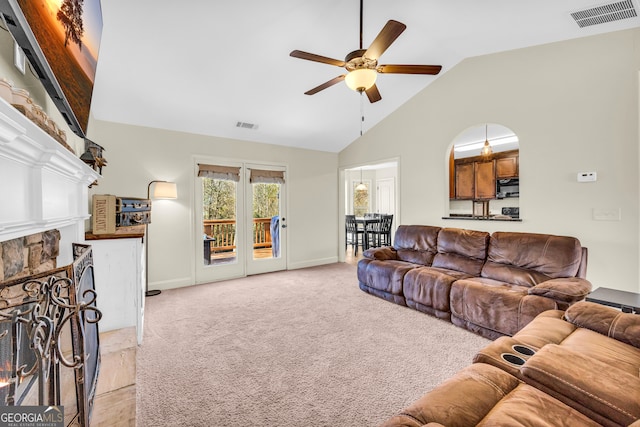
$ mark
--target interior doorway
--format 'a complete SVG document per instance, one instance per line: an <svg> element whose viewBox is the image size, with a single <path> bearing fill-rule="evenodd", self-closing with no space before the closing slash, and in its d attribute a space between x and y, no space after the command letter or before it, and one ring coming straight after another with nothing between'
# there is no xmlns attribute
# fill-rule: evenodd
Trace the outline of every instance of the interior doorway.
<svg viewBox="0 0 640 427"><path fill-rule="evenodd" d="M343 183L340 189L340 210L341 214L339 220L339 261L344 262L349 254L345 249L347 239L345 227L345 215L364 216L365 213L372 214L388 214L393 215L392 232L392 240L400 220L399 209L399 194L398 190L399 174L399 162L395 158L388 161L357 165L346 168L340 170L340 178Z"/></svg>

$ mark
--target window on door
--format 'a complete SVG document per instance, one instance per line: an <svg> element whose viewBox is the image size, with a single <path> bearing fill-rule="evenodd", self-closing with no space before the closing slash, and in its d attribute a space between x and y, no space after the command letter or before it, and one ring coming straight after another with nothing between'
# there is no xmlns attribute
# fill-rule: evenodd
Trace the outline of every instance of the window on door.
<svg viewBox="0 0 640 427"><path fill-rule="evenodd" d="M281 196L282 185L284 184L284 172L282 171L251 169L250 174L250 182L252 186L253 240L253 259L278 258L281 256L280 246Z"/></svg>
<svg viewBox="0 0 640 427"><path fill-rule="evenodd" d="M275 257L279 257L279 228L280 196L280 184L257 183L252 185L253 189L253 242L254 246L253 255L254 259L258 259Z"/></svg>
<svg viewBox="0 0 640 427"><path fill-rule="evenodd" d="M237 187L239 179L239 168L233 167L210 165L199 165L199 171L198 175L201 179L203 200L203 229L204 257L203 261L205 265L228 263L237 263L236 229L237 209Z"/></svg>

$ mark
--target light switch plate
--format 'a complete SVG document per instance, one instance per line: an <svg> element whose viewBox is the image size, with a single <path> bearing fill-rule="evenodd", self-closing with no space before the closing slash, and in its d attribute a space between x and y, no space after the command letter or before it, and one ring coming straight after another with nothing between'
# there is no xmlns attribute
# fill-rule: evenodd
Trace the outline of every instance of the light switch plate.
<svg viewBox="0 0 640 427"><path fill-rule="evenodd" d="M621 221L621 208L593 208L592 215L593 220L600 221Z"/></svg>

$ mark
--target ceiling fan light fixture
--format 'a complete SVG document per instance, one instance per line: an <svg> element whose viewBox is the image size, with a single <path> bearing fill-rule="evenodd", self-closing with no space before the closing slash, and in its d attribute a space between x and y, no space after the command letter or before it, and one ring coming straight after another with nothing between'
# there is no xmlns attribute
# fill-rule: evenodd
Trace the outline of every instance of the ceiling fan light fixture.
<svg viewBox="0 0 640 427"><path fill-rule="evenodd" d="M353 90L358 92L362 92L367 90L372 87L375 83L377 78L377 71L373 69L360 68L349 72L345 77L345 81L348 87Z"/></svg>

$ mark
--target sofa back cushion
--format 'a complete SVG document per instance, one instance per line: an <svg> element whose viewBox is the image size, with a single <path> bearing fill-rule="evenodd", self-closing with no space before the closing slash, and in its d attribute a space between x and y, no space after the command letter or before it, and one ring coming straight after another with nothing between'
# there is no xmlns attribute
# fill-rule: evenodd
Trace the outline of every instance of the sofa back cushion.
<svg viewBox="0 0 640 427"><path fill-rule="evenodd" d="M438 234L437 247L437 253L434 258L432 266L463 272L475 276L479 276L487 255L487 250L490 234L486 232L453 228L442 228Z"/></svg>
<svg viewBox="0 0 640 427"><path fill-rule="evenodd" d="M394 248L397 252L397 259L404 261L430 266L437 251L437 240L440 227L417 225L400 225L396 231L394 242Z"/></svg>
<svg viewBox="0 0 640 427"><path fill-rule="evenodd" d="M490 236L487 261L482 270L481 276L514 284L526 286L532 286L549 279L565 277L575 277L581 264L582 248L579 240L573 237L542 234L509 232L495 232Z"/></svg>

